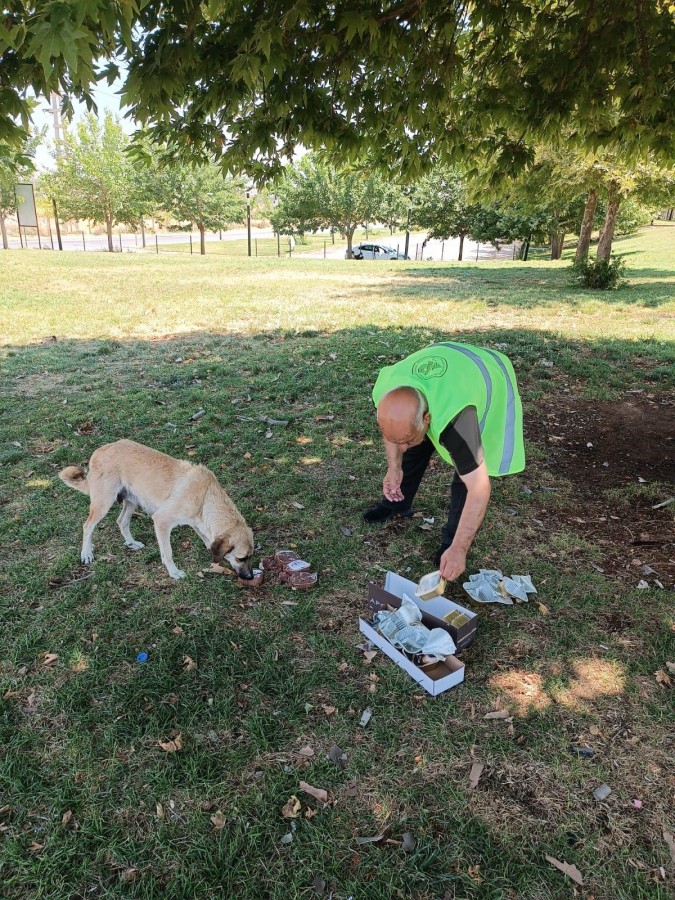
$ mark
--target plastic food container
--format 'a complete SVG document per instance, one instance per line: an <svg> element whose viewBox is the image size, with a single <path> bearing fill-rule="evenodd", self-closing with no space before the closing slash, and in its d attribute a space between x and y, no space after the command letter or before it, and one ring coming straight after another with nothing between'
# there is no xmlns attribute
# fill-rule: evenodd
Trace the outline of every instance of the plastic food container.
<svg viewBox="0 0 675 900"><path fill-rule="evenodd" d="M282 569L289 563L299 559L298 554L291 550L278 550L275 554L275 561Z"/></svg>
<svg viewBox="0 0 675 900"><path fill-rule="evenodd" d="M288 576L288 582L293 590L308 590L314 587L318 581L318 577L317 573L307 572L297 572Z"/></svg>
<svg viewBox="0 0 675 900"><path fill-rule="evenodd" d="M440 571L435 571L422 577L419 583L416 591L416 595L420 600L427 601L444 594L447 584L446 579L440 576Z"/></svg>
<svg viewBox="0 0 675 900"><path fill-rule="evenodd" d="M300 559L295 559L288 563L284 567L284 571L290 575L295 573L308 571L312 568L310 563Z"/></svg>
<svg viewBox="0 0 675 900"><path fill-rule="evenodd" d="M254 568L253 570L253 579L248 579L238 578L238 582L241 586L248 587L258 587L263 583L264 577L264 573L262 569Z"/></svg>

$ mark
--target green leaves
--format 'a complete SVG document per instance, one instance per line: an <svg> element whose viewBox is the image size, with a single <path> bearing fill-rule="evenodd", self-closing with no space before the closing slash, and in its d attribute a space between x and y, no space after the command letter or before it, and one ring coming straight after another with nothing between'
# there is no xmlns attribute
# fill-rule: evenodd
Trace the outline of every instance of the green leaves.
<svg viewBox="0 0 675 900"><path fill-rule="evenodd" d="M623 153L674 155L675 107L672 100L675 21L667 4L653 0L637 5L617 0L574 0L563 7L544 0L472 0L469 16L465 5L423 0L393 4L359 0L330 5L313 0L269 0L244 6L225 0L168 0L159 4L138 0L50 0L37 4L6 0L0 20L0 90L9 90L15 101L0 111L0 136L19 141L16 106L26 115L26 91L47 95L52 89L83 99L109 63L125 71L124 101L155 142L167 145L176 157L222 158L228 171L246 170L260 180L279 174L282 154L299 143L310 149L339 149L341 156L368 153L381 170L412 178L438 161L448 165L486 150L491 140L504 172L514 173L528 164L531 144L539 140L553 141L568 126L587 147L619 147Z"/></svg>

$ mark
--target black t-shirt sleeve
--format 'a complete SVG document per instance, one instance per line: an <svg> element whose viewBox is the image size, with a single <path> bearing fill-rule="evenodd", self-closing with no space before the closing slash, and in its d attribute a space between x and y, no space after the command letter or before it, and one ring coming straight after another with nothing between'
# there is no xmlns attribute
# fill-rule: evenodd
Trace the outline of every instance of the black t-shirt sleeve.
<svg viewBox="0 0 675 900"><path fill-rule="evenodd" d="M451 456L459 475L467 475L474 471L484 461L484 456L476 407L468 406L444 429L439 439Z"/></svg>

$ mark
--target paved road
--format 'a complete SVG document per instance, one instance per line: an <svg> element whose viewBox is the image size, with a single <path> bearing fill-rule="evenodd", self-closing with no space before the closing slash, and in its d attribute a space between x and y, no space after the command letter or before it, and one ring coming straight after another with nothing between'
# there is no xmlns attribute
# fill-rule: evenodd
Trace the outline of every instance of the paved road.
<svg viewBox="0 0 675 900"><path fill-rule="evenodd" d="M425 243L426 234L422 232L411 232L409 242L409 256L413 259L453 261L458 259L459 239L451 239L443 242L434 240ZM465 262L494 259L513 259L513 244L505 245L497 252L491 244L478 244L466 238L463 249L463 258ZM62 234L63 250L72 252L93 251L108 251L106 235L76 234ZM151 252L158 244L160 249L176 244L185 245L189 243L190 234L182 232L169 232L156 235L146 234L146 252ZM141 236L137 234L115 235L113 241L116 252L143 252ZM205 240L241 241L247 238L246 228L223 231L221 238L218 232L207 232ZM403 251L405 246L405 233L399 233L392 236L379 236L371 240ZM343 259L345 255L344 245L333 246L326 231L326 258ZM269 228L251 228L251 239L274 239L274 232ZM42 249L50 250L57 246L56 235L40 237ZM304 258L324 258L324 250L298 253ZM27 246L32 249L39 249L37 235L31 234L27 238ZM10 249L19 249L21 245L18 238L9 237ZM193 248L198 252L199 244L199 233L192 233Z"/></svg>

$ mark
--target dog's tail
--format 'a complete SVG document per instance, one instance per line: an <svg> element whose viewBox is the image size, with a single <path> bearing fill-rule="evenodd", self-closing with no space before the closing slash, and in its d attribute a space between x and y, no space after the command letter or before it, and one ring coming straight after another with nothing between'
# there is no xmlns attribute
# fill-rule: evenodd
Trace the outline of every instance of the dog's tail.
<svg viewBox="0 0 675 900"><path fill-rule="evenodd" d="M89 496L89 487L86 473L81 467L75 466L68 466L59 473L59 477L65 484L74 489Z"/></svg>

